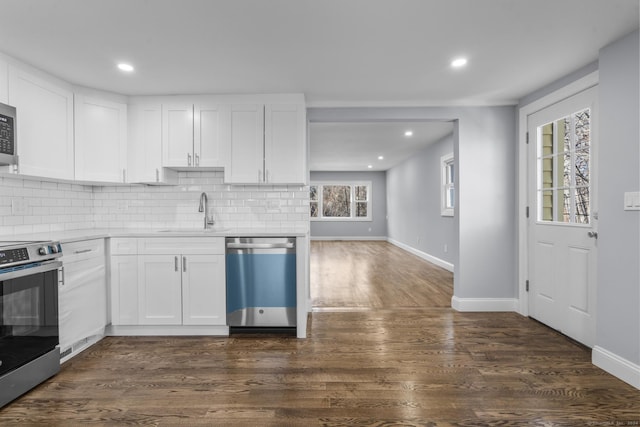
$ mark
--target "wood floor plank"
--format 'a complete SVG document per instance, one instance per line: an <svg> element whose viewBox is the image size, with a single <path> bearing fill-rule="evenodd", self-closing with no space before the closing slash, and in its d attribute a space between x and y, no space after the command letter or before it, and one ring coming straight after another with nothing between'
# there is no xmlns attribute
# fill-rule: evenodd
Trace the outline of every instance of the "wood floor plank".
<svg viewBox="0 0 640 427"><path fill-rule="evenodd" d="M312 297L315 309L309 318L308 340L278 335L236 335L229 337L108 337L63 365L59 374L0 410L0 425L215 426L563 426L640 425L640 392L592 365L590 350L537 322L514 313L462 313L451 310L452 274L383 242L313 242L312 247Z"/></svg>

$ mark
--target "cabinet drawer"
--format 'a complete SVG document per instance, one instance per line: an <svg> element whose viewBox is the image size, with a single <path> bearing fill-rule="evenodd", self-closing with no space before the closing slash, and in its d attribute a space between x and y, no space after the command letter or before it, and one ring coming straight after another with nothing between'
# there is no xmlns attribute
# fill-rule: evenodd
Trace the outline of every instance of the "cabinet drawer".
<svg viewBox="0 0 640 427"><path fill-rule="evenodd" d="M110 238L110 247L111 255L133 255L137 254L138 239L134 238Z"/></svg>
<svg viewBox="0 0 640 427"><path fill-rule="evenodd" d="M157 238L147 238L139 239L139 254L165 254L169 255L178 254L225 254L224 237L185 237L171 238L159 237Z"/></svg>
<svg viewBox="0 0 640 427"><path fill-rule="evenodd" d="M102 239L95 239L66 243L62 243L63 262L68 263L94 258L104 258L105 254L105 241Z"/></svg>

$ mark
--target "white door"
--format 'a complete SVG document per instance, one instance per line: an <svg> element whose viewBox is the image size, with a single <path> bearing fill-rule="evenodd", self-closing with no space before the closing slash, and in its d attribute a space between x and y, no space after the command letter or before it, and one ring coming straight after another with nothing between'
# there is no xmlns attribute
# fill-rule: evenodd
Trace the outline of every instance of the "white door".
<svg viewBox="0 0 640 427"><path fill-rule="evenodd" d="M529 310L530 316L591 348L595 343L596 254L597 246L596 147L597 137L597 88L593 87L528 116L529 149L528 154L529 180Z"/></svg>

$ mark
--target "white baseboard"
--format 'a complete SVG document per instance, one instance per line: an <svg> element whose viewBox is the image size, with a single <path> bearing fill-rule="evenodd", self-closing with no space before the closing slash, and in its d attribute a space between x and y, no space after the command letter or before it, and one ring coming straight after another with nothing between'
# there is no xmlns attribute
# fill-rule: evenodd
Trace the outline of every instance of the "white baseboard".
<svg viewBox="0 0 640 427"><path fill-rule="evenodd" d="M108 325L106 332L106 336L189 336L193 335L198 336L229 336L229 326L216 326L194 325L189 326L175 325L133 325L129 326L121 325Z"/></svg>
<svg viewBox="0 0 640 427"><path fill-rule="evenodd" d="M414 248L391 238L388 238L387 241L392 244L423 259L441 267L451 272L455 271L454 270L454 266L453 264L421 251Z"/></svg>
<svg viewBox="0 0 640 427"><path fill-rule="evenodd" d="M518 299L512 298L461 298L453 296L451 301L451 305L455 310L463 312L515 312L518 306Z"/></svg>
<svg viewBox="0 0 640 427"><path fill-rule="evenodd" d="M310 236L310 240L327 241L387 241L387 238L383 236L314 236Z"/></svg>
<svg viewBox="0 0 640 427"><path fill-rule="evenodd" d="M614 376L640 390L640 365L635 364L599 346L594 346L592 353L592 363L607 372Z"/></svg>

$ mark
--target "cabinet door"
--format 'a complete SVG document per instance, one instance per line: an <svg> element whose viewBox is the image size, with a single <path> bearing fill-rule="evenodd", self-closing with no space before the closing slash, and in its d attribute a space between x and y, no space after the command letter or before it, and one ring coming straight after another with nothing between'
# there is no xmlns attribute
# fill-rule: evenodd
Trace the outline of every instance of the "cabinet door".
<svg viewBox="0 0 640 427"><path fill-rule="evenodd" d="M182 282L183 290L183 325L226 325L226 307L224 255L185 255L182 260L183 264Z"/></svg>
<svg viewBox="0 0 640 427"><path fill-rule="evenodd" d="M180 256L166 255L139 255L138 260L139 276L138 280L139 288L139 325L182 325L181 264Z"/></svg>
<svg viewBox="0 0 640 427"><path fill-rule="evenodd" d="M225 167L227 162L228 149L230 142L229 130L230 128L230 112L228 106L217 104L196 104L194 107L194 166L199 167Z"/></svg>
<svg viewBox="0 0 640 427"><path fill-rule="evenodd" d="M65 350L73 344L84 338L103 333L107 322L106 312L107 308L107 298L105 260L101 257L73 262L64 262L64 282L59 288L59 303L60 343L61 349Z"/></svg>
<svg viewBox="0 0 640 427"><path fill-rule="evenodd" d="M0 58L0 102L7 104L9 104L8 89L8 64L1 55Z"/></svg>
<svg viewBox="0 0 640 427"><path fill-rule="evenodd" d="M103 182L127 182L126 175L127 153L127 105L93 97L77 94L75 98L75 179L80 180Z"/></svg>
<svg viewBox="0 0 640 427"><path fill-rule="evenodd" d="M18 116L17 125L17 130L19 162L19 170L21 174L52 178L67 179L74 179L73 94L70 90L38 77L18 68L9 66L9 90L8 99L10 104L16 107Z"/></svg>
<svg viewBox="0 0 640 427"><path fill-rule="evenodd" d="M242 105L231 105L231 139L229 164L225 171L225 182L232 183L261 183L264 179L264 108L262 104L246 104Z"/></svg>
<svg viewBox="0 0 640 427"><path fill-rule="evenodd" d="M265 110L265 183L292 184L307 182L306 174L307 165L306 150L306 114L304 105L290 104L292 105L266 105Z"/></svg>
<svg viewBox="0 0 640 427"><path fill-rule="evenodd" d="M182 167L194 165L193 150L193 137L194 133L193 110L193 104L163 104L162 109L162 118L163 162L164 167Z"/></svg>
<svg viewBox="0 0 640 427"><path fill-rule="evenodd" d="M162 108L160 104L150 104L148 105L130 105L128 109L128 170L129 182L142 183L171 183L177 180L176 172L168 170L162 167Z"/></svg>
<svg viewBox="0 0 640 427"><path fill-rule="evenodd" d="M138 255L118 255L111 257L110 279L111 281L111 319L113 325L139 325L139 320L138 311L139 301L138 292L139 288L138 283Z"/></svg>

